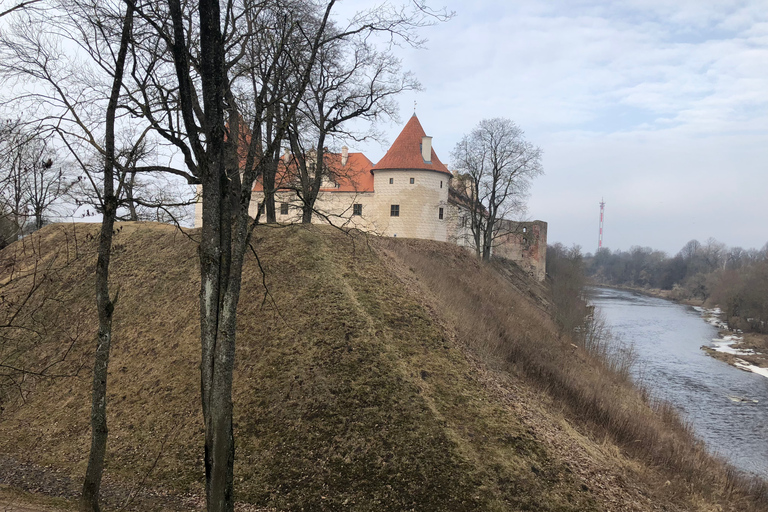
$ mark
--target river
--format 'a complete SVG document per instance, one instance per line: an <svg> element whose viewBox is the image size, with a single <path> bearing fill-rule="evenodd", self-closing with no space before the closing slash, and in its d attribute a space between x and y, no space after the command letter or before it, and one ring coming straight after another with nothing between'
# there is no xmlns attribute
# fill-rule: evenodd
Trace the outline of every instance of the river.
<svg viewBox="0 0 768 512"><path fill-rule="evenodd" d="M768 377L740 370L707 355L700 347L709 344L718 334L717 330L702 319L693 308L662 299L654 298L627 291L604 288L591 288L591 303L598 307L616 339L634 345L640 360L633 372L634 379L646 386L651 394L671 402L679 411L685 420L691 423L698 437L702 439L712 451L724 457L736 467L768 479ZM735 402L735 396L758 402Z"/></svg>

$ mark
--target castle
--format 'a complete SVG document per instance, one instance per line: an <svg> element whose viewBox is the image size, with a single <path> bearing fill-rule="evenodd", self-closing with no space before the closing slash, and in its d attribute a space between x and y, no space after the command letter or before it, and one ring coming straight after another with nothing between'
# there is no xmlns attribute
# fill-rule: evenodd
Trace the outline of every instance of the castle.
<svg viewBox="0 0 768 512"><path fill-rule="evenodd" d="M325 165L330 171L321 186L315 206L316 213L312 218L313 223L331 223L385 236L427 239L454 243L474 250L474 242L469 225L469 214L465 192L451 183L454 176L440 160L432 146L432 137L428 137L414 113L383 158L375 165L362 153L350 153L345 145L340 153L330 153L325 155ZM494 255L510 259L540 281L545 278L547 224L541 221L519 222L505 220L501 223L505 234L496 241L493 251ZM284 164L278 172L275 197L277 220L280 224L302 222L302 202L295 190L295 173L290 172L290 165ZM257 182L254 187L250 208L251 215L255 217L262 204L264 196L262 182ZM199 202L196 206L195 227L201 224L201 210Z"/></svg>

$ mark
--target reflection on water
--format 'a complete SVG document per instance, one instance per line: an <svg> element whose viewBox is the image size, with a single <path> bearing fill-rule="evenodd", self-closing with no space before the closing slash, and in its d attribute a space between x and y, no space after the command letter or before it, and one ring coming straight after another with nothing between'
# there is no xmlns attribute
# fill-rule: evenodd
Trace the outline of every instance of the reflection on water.
<svg viewBox="0 0 768 512"><path fill-rule="evenodd" d="M700 348L717 337L717 330L702 320L699 314L691 308L668 301L621 290L602 288L592 288L592 303L600 309L614 335L623 342L634 344L640 360L633 376L646 386L653 395L667 400L676 406L686 420L692 424L698 436L715 452L723 456L739 468L768 478L768 378L753 373L742 371L706 355ZM728 397L744 397L750 402L735 402Z"/></svg>

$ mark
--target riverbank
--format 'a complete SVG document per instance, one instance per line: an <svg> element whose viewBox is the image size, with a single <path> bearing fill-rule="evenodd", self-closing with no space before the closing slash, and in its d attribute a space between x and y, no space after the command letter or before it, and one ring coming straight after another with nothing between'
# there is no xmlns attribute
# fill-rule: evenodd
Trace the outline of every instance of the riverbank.
<svg viewBox="0 0 768 512"><path fill-rule="evenodd" d="M681 304L700 307L703 305L703 301L699 299L686 299L675 296L675 291L653 288L641 288L617 285L612 285L601 283L593 283L592 286L635 292L643 295L672 301Z"/></svg>
<svg viewBox="0 0 768 512"><path fill-rule="evenodd" d="M632 372L633 378L647 387L649 398L668 400L690 424L696 435L714 451L721 454L741 470L764 478L768 477L768 458L765 453L763 440L754 435L768 422L768 402L765 391L768 380L723 363L701 351L702 345L711 346L719 331L690 308L629 291L600 288L594 290L593 305L600 310L606 326L620 343L631 344L637 363Z"/></svg>
<svg viewBox="0 0 768 512"><path fill-rule="evenodd" d="M759 374L768 378L768 335L753 333L744 333L740 330L731 330L728 324L722 318L722 312L719 308L709 309L699 306L694 306L695 310L701 314L703 319L718 329L718 338L713 339L711 345L701 347L708 355L742 370Z"/></svg>
<svg viewBox="0 0 768 512"><path fill-rule="evenodd" d="M768 377L768 335L751 333L739 334L734 334L727 330L721 330L719 338L713 340L712 346L701 346L708 355L745 371L749 371Z"/></svg>
<svg viewBox="0 0 768 512"><path fill-rule="evenodd" d="M719 308L707 309L703 307L703 301L699 299L683 299L675 296L674 290L667 290L651 288L641 288L595 283L594 286L602 287L633 292L643 295L672 301L681 304L691 306L701 314L703 319L719 329L719 337L712 340L712 345L700 347L710 356L742 370L759 374L768 378L768 335L753 333L732 332L727 324L722 318L722 313Z"/></svg>

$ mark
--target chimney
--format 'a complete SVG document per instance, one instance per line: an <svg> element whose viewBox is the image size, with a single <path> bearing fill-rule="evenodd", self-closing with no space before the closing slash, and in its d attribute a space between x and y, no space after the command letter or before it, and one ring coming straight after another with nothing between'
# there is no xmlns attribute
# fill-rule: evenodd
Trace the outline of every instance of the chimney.
<svg viewBox="0 0 768 512"><path fill-rule="evenodd" d="M424 162L431 163L432 143L432 137L428 136L422 137L421 151Z"/></svg>
<svg viewBox="0 0 768 512"><path fill-rule="evenodd" d="M348 158L348 147L346 146L342 146L341 161L341 163L342 167L346 166Z"/></svg>

